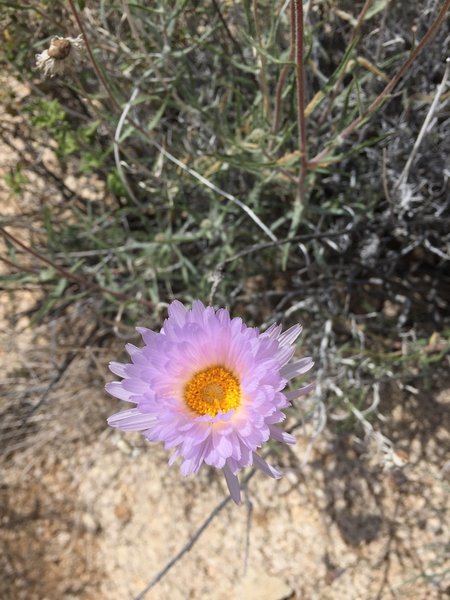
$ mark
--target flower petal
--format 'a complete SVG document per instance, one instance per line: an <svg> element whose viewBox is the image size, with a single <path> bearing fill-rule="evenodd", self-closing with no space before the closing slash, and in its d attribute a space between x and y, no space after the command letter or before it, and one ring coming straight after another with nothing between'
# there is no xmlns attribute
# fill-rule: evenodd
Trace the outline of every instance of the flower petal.
<svg viewBox="0 0 450 600"><path fill-rule="evenodd" d="M109 417L107 421L110 426L117 428L123 431L143 431L152 427L156 419L154 415L150 414L143 414L136 408L120 412Z"/></svg>
<svg viewBox="0 0 450 600"><path fill-rule="evenodd" d="M230 493L231 497L236 504L241 504L240 486L238 477L233 473L228 464L224 465L223 470L228 488Z"/></svg>
<svg viewBox="0 0 450 600"><path fill-rule="evenodd" d="M187 311L183 304L180 301L176 300L169 305L168 309L169 319L172 319L177 325L181 326L185 323Z"/></svg>
<svg viewBox="0 0 450 600"><path fill-rule="evenodd" d="M133 393L124 389L121 382L110 382L105 385L105 389L108 393L117 398L126 401L132 401L129 396L133 396Z"/></svg>
<svg viewBox="0 0 450 600"><path fill-rule="evenodd" d="M270 425L269 429L270 429L271 438L286 444L292 445L296 443L296 438L292 435L273 425Z"/></svg>
<svg viewBox="0 0 450 600"><path fill-rule="evenodd" d="M109 368L111 372L123 378L127 376L126 373L127 364L119 363L120 362L111 361L109 364Z"/></svg>
<svg viewBox="0 0 450 600"><path fill-rule="evenodd" d="M301 333L303 328L300 324L296 324L281 334L278 339L280 346L290 345L293 344L298 337Z"/></svg>
<svg viewBox="0 0 450 600"><path fill-rule="evenodd" d="M269 476L275 479L279 479L282 475L281 471L270 465L263 459L259 455L254 452L253 455L253 461L255 466L263 472Z"/></svg>
<svg viewBox="0 0 450 600"><path fill-rule="evenodd" d="M314 363L311 357L305 357L296 362L290 364L285 366L281 369L280 373L282 377L289 380L300 375L305 373L313 367Z"/></svg>
<svg viewBox="0 0 450 600"><path fill-rule="evenodd" d="M307 394L313 390L315 389L315 383L312 383L297 389L291 391L283 392L287 400L290 402L302 396Z"/></svg>
<svg viewBox="0 0 450 600"><path fill-rule="evenodd" d="M143 327L136 327L136 329L143 339L145 344L150 345L151 345L155 342L158 335L157 333L147 328Z"/></svg>

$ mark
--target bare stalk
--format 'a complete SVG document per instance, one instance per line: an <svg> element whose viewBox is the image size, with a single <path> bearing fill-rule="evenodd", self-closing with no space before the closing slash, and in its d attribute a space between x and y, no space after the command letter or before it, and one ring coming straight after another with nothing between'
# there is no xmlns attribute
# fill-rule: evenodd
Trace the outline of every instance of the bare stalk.
<svg viewBox="0 0 450 600"><path fill-rule="evenodd" d="M238 41L234 37L222 13L219 5L217 0L213 0L213 4L215 9L228 37L231 41L234 46L239 53L244 64L247 64L244 54Z"/></svg>
<svg viewBox="0 0 450 600"><path fill-rule="evenodd" d="M402 184L406 183L409 175L409 172L420 146L436 110L438 104L445 90L450 71L450 58L447 58L445 71L441 82L437 89L435 97L430 107L419 133L410 155L400 176L394 188L396 191Z"/></svg>
<svg viewBox="0 0 450 600"><path fill-rule="evenodd" d="M314 168L329 154L336 143L340 143L363 124L368 118L374 114L394 88L405 75L418 56L434 36L444 21L448 10L450 6L450 0L445 0L437 16L421 40L414 49L395 75L365 111L344 129L337 137L335 141L327 146L309 161L309 167Z"/></svg>

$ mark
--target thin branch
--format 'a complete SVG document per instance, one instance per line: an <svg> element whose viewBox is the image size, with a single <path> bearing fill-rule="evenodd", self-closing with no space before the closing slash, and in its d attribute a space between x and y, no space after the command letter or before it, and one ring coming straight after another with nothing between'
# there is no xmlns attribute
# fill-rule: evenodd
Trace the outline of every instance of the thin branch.
<svg viewBox="0 0 450 600"><path fill-rule="evenodd" d="M57 21L51 16L50 11L46 11L39 8L30 4L31 5L23 4L25 5L14 4L14 10L30 10L35 12L44 19L52 23L55 28L59 29L62 27L62 23Z"/></svg>
<svg viewBox="0 0 450 600"><path fill-rule="evenodd" d="M150 308L153 308L153 304L145 299L134 298L126 294L104 287L81 276L75 274L58 265L32 248L22 242L12 234L0 227L0 233L6 238L16 245L20 247L26 252L54 269L67 279L76 282L83 288L88 288L109 294L118 299L124 301L132 301L140 303Z"/></svg>
<svg viewBox="0 0 450 600"><path fill-rule="evenodd" d="M131 199L136 205L138 208L142 209L142 205L136 197L129 185L122 167L120 156L120 138L123 126L126 120L129 111L139 91L140 90L136 87L131 97L124 107L118 122L114 137L114 141L113 148L116 167L120 178Z"/></svg>
<svg viewBox="0 0 450 600"><path fill-rule="evenodd" d="M305 234L293 236L272 242L268 242L257 244L238 253L220 263L217 269L221 270L228 264L238 259L253 253L270 248L297 242L304 242L319 239L324 239L340 237L343 235L354 232L357 228L358 223L353 226L342 230L317 233Z"/></svg>
<svg viewBox="0 0 450 600"><path fill-rule="evenodd" d="M384 193L390 207L392 210L392 199L390 195L388 181L387 168L386 163L387 165L387 153L386 148L382 148L382 180Z"/></svg>
<svg viewBox="0 0 450 600"><path fill-rule="evenodd" d="M33 273L31 274L36 274L36 270L33 269L29 267L22 266L15 263L2 256L0 256L0 261L4 262L4 263L18 271L19 273L24 272Z"/></svg>
<svg viewBox="0 0 450 600"><path fill-rule="evenodd" d="M405 75L418 56L434 36L444 21L448 10L450 6L450 0L445 0L443 5L437 16L421 40L417 45L395 75L370 105L365 112L358 117L342 131L332 143L327 146L308 162L309 168L313 168L323 161L335 146L343 142L346 137L347 137L363 124L381 105L387 97Z"/></svg>
<svg viewBox="0 0 450 600"><path fill-rule="evenodd" d="M55 375L50 382L42 395L36 404L31 407L23 419L25 423L47 400L52 390L62 377L78 354L79 350L77 350L70 352L65 359ZM99 328L99 324L97 322L85 338L80 344L80 348L86 348L92 340L93 336Z"/></svg>
<svg viewBox="0 0 450 600"><path fill-rule="evenodd" d="M187 552L189 552L194 545L213 520L225 507L231 501L231 496L227 495L220 503L219 502L209 515L197 529L184 546L180 550L150 581L147 585L138 595L134 597L134 600L143 600L149 591L164 577ZM243 480L242 485L242 489L246 486L255 473L255 469L252 469Z"/></svg>
<svg viewBox="0 0 450 600"><path fill-rule="evenodd" d="M131 34L135 41L141 52L143 57L146 56L147 52L145 47L141 39L138 31L136 26L134 17L130 9L129 2L125 0L122 0L121 5L122 3L122 8L127 19L130 28Z"/></svg>
<svg viewBox="0 0 450 600"><path fill-rule="evenodd" d="M400 176L394 188L395 190L399 188L400 185L406 183L409 175L409 171L424 137L426 133L439 101L445 89L450 72L450 58L447 58L444 74L441 82L437 89L435 97L431 105L421 128L410 155Z"/></svg>
<svg viewBox="0 0 450 600"><path fill-rule="evenodd" d="M116 99L113 93L94 56L87 36L84 27L82 20L76 8L73 0L68 0L71 10L74 16L81 33L82 33L88 55L91 63L98 78L102 84L116 110L122 111L120 104Z"/></svg>
<svg viewBox="0 0 450 600"><path fill-rule="evenodd" d="M221 280L223 272L227 265L239 259L254 253L267 249L297 242L304 242L316 239L326 239L338 237L354 232L358 227L358 222L351 227L337 231L331 231L320 233L305 234L293 236L284 239L271 242L256 244L224 260L217 265L211 277L212 283L211 290L208 301L212 306L214 297Z"/></svg>
<svg viewBox="0 0 450 600"><path fill-rule="evenodd" d="M223 26L227 35L240 55L243 62L247 64L245 57L240 45L231 32L225 19L221 11L217 0L212 0L214 7Z"/></svg>
<svg viewBox="0 0 450 600"><path fill-rule="evenodd" d="M231 501L231 495L228 495L212 510L208 516L192 535L188 541L174 557L166 563L166 565L153 577L147 585L138 595L134 597L134 600L143 600L149 591L166 575L185 554L191 550L194 545L212 521L225 507ZM244 559L244 566L246 570L248 555L250 528L252 513L252 504L248 499L247 506L247 537L245 554ZM249 482L257 472L253 466L241 482L241 489L246 491ZM269 449L263 454L264 458L271 454L273 450ZM287 429L288 432L294 431L295 425Z"/></svg>
<svg viewBox="0 0 450 600"><path fill-rule="evenodd" d="M245 502L247 510L246 529L245 549L244 554L244 560L243 575L245 576L247 572L249 558L250 552L250 543L251 531L253 512L253 504L248 494L246 492L245 497Z"/></svg>

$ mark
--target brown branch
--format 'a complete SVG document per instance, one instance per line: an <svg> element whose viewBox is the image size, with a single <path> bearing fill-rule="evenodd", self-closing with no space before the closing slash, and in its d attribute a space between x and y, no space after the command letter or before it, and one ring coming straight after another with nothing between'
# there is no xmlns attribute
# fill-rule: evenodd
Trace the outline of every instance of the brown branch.
<svg viewBox="0 0 450 600"><path fill-rule="evenodd" d="M81 276L75 274L58 265L32 248L22 242L12 234L0 227L0 233L6 238L16 245L20 247L26 252L54 269L64 277L79 284L83 288L89 288L103 293L107 293L122 301L133 301L138 302L148 307L153 308L153 304L147 300L134 298L126 294L104 287Z"/></svg>
<svg viewBox="0 0 450 600"><path fill-rule="evenodd" d="M0 260L9 266L15 269L20 273L21 272L26 272L34 274L36 274L35 270L29 267L22 266L15 263L2 256L0 256Z"/></svg>

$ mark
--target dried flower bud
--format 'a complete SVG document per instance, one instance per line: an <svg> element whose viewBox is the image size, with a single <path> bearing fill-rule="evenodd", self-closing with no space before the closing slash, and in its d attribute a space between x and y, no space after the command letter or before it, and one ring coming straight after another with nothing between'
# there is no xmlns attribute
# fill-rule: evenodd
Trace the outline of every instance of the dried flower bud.
<svg viewBox="0 0 450 600"><path fill-rule="evenodd" d="M53 58L57 60L64 60L69 54L71 50L71 43L69 39L63 38L64 39L58 38L54 38L51 42L50 46L47 52L48 52L49 57Z"/></svg>
<svg viewBox="0 0 450 600"><path fill-rule="evenodd" d="M61 74L72 68L77 66L82 60L85 46L82 36L80 34L77 38L65 37L54 37L51 41L49 48L45 50L41 53L36 55L36 68L42 71L44 77L48 76L52 77L56 75Z"/></svg>

